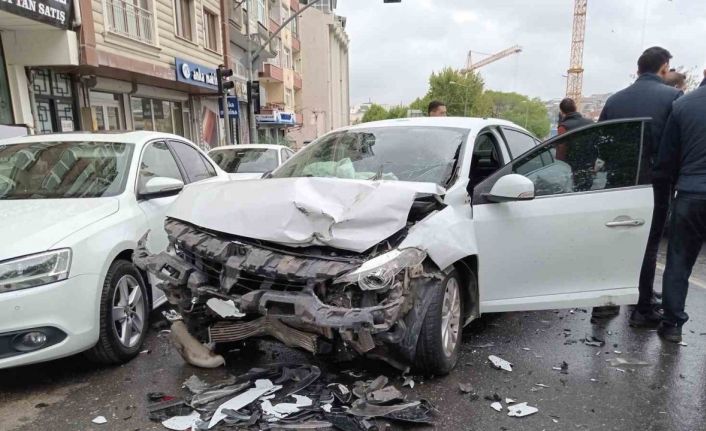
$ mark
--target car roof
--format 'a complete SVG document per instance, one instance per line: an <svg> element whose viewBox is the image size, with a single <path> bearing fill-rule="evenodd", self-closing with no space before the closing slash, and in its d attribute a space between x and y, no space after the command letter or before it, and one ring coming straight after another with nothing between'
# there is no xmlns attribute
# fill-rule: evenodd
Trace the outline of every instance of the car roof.
<svg viewBox="0 0 706 431"><path fill-rule="evenodd" d="M222 150L237 149L235 150L244 149L277 149L288 148L282 145L270 144L239 144L237 145L217 146L208 151Z"/></svg>
<svg viewBox="0 0 706 431"><path fill-rule="evenodd" d="M458 117L413 117L411 118L404 118L362 123L345 128L344 130L352 130L379 127L419 126L438 127L444 127L463 128L473 130L479 130L485 127L492 126L507 126L523 130L525 129L510 121L494 118Z"/></svg>
<svg viewBox="0 0 706 431"><path fill-rule="evenodd" d="M150 141L157 139L174 139L183 141L187 139L177 135L166 133L150 131L117 131L113 132L81 132L59 133L33 135L0 140L0 144L4 145L24 143L47 142L76 142L85 141L104 142L127 143L142 145Z"/></svg>

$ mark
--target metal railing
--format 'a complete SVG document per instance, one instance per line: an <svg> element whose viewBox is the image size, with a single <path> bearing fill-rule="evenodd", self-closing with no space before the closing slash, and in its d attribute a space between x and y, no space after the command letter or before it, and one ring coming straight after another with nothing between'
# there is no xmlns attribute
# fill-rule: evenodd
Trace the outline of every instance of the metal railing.
<svg viewBox="0 0 706 431"><path fill-rule="evenodd" d="M129 1L119 0L106 0L107 31L121 35L144 43L154 44L154 21L152 12L137 5Z"/></svg>

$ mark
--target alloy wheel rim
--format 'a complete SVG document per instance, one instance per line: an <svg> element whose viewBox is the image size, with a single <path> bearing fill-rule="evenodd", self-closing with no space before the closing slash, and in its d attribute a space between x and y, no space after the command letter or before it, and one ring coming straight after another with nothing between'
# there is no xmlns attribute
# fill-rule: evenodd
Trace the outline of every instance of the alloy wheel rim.
<svg viewBox="0 0 706 431"><path fill-rule="evenodd" d="M131 275L123 275L117 283L114 293L111 313L113 325L113 330L118 340L124 347L131 348L138 344L144 329L144 320L145 316L144 297L139 283L136 278Z"/></svg>
<svg viewBox="0 0 706 431"><path fill-rule="evenodd" d="M461 307L458 281L454 278L450 278L446 285L443 302L442 311L442 319L441 332L444 354L448 357L452 356L456 348L458 341L460 329Z"/></svg>

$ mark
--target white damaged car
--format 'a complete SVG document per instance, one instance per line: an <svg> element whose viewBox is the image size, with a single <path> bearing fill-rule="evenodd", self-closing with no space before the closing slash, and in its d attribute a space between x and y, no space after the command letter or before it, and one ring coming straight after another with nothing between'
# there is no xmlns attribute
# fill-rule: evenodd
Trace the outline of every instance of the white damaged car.
<svg viewBox="0 0 706 431"><path fill-rule="evenodd" d="M178 307L176 340L189 363L214 367L223 361L217 347L256 337L273 337L289 345L346 360L361 355L382 359L403 369L410 365L428 373L443 374L452 369L458 359L462 327L483 313L633 303L637 297L638 277L652 213L652 191L643 173L642 153L643 119L599 123L541 143L520 127L502 120L457 118L415 118L363 124L331 132L300 151L266 179L192 186L184 191L169 212L165 226L170 244L167 250L153 255L144 245L136 251L136 264L158 277L170 303ZM217 346L215 351L207 351L202 342Z"/></svg>

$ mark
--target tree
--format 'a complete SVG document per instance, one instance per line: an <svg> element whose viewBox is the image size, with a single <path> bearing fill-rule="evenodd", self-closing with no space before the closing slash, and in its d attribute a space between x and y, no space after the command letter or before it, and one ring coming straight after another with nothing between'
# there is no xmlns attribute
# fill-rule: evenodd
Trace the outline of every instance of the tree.
<svg viewBox="0 0 706 431"><path fill-rule="evenodd" d="M446 104L449 116L486 116L493 110L487 99L483 97L484 83L481 77L475 73L461 73L451 68L446 68L437 73L432 73L429 79L429 89L424 98L416 99L409 108L421 110L426 113L428 105L432 100L437 100Z"/></svg>
<svg viewBox="0 0 706 431"><path fill-rule="evenodd" d="M541 139L545 137L550 133L550 123L546 107L542 101L536 98L532 99L524 95L516 93L510 93L491 91L487 91L485 95L492 107L492 116L511 121L525 128Z"/></svg>
<svg viewBox="0 0 706 431"><path fill-rule="evenodd" d="M388 113L386 109L382 106L377 104L372 104L369 108L365 113L361 121L363 123L374 121L384 120L388 118Z"/></svg>
<svg viewBox="0 0 706 431"><path fill-rule="evenodd" d="M403 105L399 105L394 107L393 107L388 111L388 115L387 118L390 119L401 118L405 118L407 117L408 107Z"/></svg>

